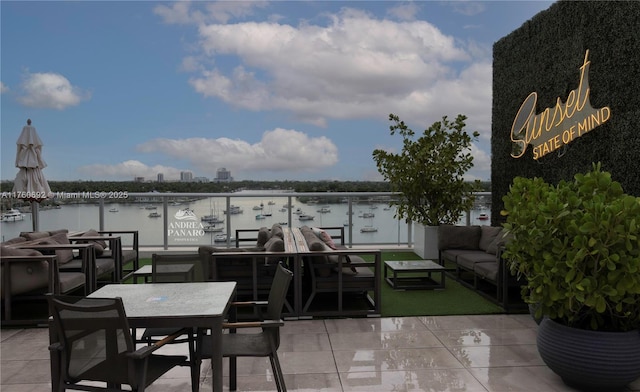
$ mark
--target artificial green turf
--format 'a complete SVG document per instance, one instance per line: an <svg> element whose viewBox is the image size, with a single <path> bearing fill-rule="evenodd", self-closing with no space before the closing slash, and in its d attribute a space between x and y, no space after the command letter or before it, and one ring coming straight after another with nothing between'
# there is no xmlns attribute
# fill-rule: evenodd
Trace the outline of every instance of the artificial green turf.
<svg viewBox="0 0 640 392"><path fill-rule="evenodd" d="M381 276L382 315L383 317L398 316L418 316L451 315L492 314L505 312L502 308L450 278L446 278L444 290L394 290ZM420 260L419 256L412 252L387 252L382 253L382 260Z"/></svg>
<svg viewBox="0 0 640 392"><path fill-rule="evenodd" d="M463 315L504 313L503 309L470 289L467 288L447 276L444 290L393 290L384 279L381 273L382 317L403 316ZM419 256L412 252L400 252L384 251L382 255L382 260L420 260ZM150 264L150 259L141 259L139 265Z"/></svg>

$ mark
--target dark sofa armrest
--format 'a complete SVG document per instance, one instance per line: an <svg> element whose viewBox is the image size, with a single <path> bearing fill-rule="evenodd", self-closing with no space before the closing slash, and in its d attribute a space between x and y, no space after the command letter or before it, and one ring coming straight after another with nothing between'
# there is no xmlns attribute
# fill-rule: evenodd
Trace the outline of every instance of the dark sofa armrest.
<svg viewBox="0 0 640 392"><path fill-rule="evenodd" d="M85 294L89 294L95 290L97 285L95 273L95 261L96 257L95 250L92 244L85 243L83 244L31 244L15 246L16 248L27 249L31 249L41 251L70 250L79 250L82 263L82 272L85 273L86 278L85 285Z"/></svg>

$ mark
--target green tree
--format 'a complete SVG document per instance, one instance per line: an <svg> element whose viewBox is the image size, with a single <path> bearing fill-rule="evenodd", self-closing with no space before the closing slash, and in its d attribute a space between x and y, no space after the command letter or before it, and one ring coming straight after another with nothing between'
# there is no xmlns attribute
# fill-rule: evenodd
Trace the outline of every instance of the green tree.
<svg viewBox="0 0 640 392"><path fill-rule="evenodd" d="M393 123L390 127L391 135L399 134L403 139L403 147L401 153L397 154L379 149L374 150L373 154L378 170L391 185L392 191L402 193L403 197L393 203L397 206L396 217L432 226L443 224L453 224L458 221L461 215L473 206L473 192L480 189L480 181L466 182L463 176L473 165L473 157L470 151L471 143L479 136L478 132L469 133L464 131L466 116L459 114L453 123L445 115L441 121L434 122L417 140L414 132L394 114L389 114L389 120Z"/></svg>

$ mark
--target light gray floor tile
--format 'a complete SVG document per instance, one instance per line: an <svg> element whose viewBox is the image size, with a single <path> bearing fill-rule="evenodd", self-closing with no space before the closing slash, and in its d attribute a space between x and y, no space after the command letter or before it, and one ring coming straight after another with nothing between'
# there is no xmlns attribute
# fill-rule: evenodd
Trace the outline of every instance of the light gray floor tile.
<svg viewBox="0 0 640 392"><path fill-rule="evenodd" d="M396 370L410 370L431 369L454 368L462 368L462 365L450 351L445 348L424 348L418 349L376 350L336 351L334 354L339 373L354 372L373 372Z"/></svg>
<svg viewBox="0 0 640 392"><path fill-rule="evenodd" d="M344 373L340 373L344 391L361 391L365 392L386 391L412 391L420 391L439 392L454 391L477 392L488 392L466 369L438 369L436 370L404 371L384 371L378 372Z"/></svg>
<svg viewBox="0 0 640 392"><path fill-rule="evenodd" d="M517 329L485 329L443 330L435 330L434 333L443 344L448 347L455 346L478 346L501 345L507 345L536 344L536 339L537 335L536 331L530 328L521 328Z"/></svg>
<svg viewBox="0 0 640 392"><path fill-rule="evenodd" d="M409 331L412 330L426 330L425 325L416 317L392 317L390 318L369 318L347 319L331 319L324 321L327 327L327 331L331 334L338 333L375 332Z"/></svg>
<svg viewBox="0 0 640 392"><path fill-rule="evenodd" d="M410 330L408 331L384 332L339 333L330 334L332 349L336 351L344 350L365 349L388 349L409 348L442 347L443 345L432 332L424 330L418 331Z"/></svg>
<svg viewBox="0 0 640 392"><path fill-rule="evenodd" d="M449 349L464 366L469 368L480 367L530 366L543 365L544 364L538 353L536 345L519 345L515 346L460 346L450 347Z"/></svg>

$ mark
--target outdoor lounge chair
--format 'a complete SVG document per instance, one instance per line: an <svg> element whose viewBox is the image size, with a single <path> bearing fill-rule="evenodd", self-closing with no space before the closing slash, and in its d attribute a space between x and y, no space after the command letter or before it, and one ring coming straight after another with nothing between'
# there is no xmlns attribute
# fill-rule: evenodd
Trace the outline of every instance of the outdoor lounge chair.
<svg viewBox="0 0 640 392"><path fill-rule="evenodd" d="M0 251L0 262L2 270L2 289L3 325L20 325L47 324L47 313L43 311L40 316L39 310L33 307L25 307L24 304L28 302L34 303L38 300L43 301L45 293L67 294L83 288L85 284L85 274L78 272L62 272L58 270L57 258L53 255L43 256L40 252L26 249L15 249L2 247ZM13 310L19 302L23 306L19 315Z"/></svg>

